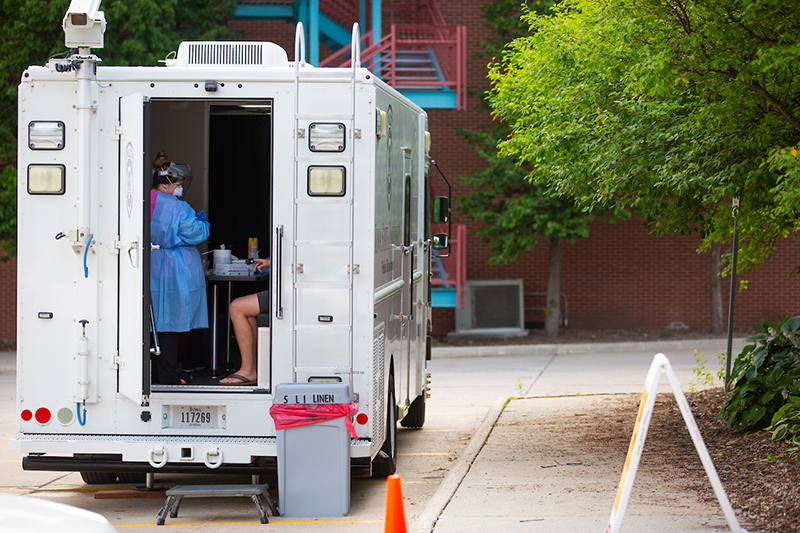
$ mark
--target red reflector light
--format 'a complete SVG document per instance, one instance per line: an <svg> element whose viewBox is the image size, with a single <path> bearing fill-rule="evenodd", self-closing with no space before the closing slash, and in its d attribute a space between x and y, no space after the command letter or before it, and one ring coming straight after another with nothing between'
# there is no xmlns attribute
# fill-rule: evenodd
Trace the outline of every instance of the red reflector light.
<svg viewBox="0 0 800 533"><path fill-rule="evenodd" d="M30 410L26 409L22 411L21 416L22 420L28 422L26 421L30 421L33 417L33 413Z"/></svg>
<svg viewBox="0 0 800 533"><path fill-rule="evenodd" d="M364 413L361 413L356 416L356 422L361 425L363 425L367 424L368 420L368 416Z"/></svg>
<svg viewBox="0 0 800 533"><path fill-rule="evenodd" d="M35 418L38 423L43 425L49 423L51 420L52 415L49 409L45 407L40 407L42 408L37 409L35 414Z"/></svg>

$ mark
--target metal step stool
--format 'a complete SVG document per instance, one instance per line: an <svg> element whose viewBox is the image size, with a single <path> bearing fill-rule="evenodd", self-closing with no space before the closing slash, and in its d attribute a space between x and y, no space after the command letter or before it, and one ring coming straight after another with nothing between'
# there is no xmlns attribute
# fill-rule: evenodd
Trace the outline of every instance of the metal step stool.
<svg viewBox="0 0 800 533"><path fill-rule="evenodd" d="M167 498L165 503L158 513L157 518L157 525L164 525L167 512L172 519L177 517L182 498L218 497L250 497L257 507L262 525L269 523L267 509L262 504L266 503L273 516L280 516L276 506L267 493L269 484L233 484L229 485L182 485L176 486L166 491Z"/></svg>

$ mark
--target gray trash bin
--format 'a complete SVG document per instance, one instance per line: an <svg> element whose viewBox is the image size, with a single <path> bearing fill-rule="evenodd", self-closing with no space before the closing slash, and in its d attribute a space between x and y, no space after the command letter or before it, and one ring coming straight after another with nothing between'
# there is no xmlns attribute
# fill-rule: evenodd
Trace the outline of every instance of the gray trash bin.
<svg viewBox="0 0 800 533"><path fill-rule="evenodd" d="M277 430L279 510L282 516L308 517L313 516L344 516L350 511L350 435L345 424L345 418L341 417L308 425ZM281 383L276 386L273 402L275 406L294 404L350 404L352 400L349 384L333 382L313 383Z"/></svg>

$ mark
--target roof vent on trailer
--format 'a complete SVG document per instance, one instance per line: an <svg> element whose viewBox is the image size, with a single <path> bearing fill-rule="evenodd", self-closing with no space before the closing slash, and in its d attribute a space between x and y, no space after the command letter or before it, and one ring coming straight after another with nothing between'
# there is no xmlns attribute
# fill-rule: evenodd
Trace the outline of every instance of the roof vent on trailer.
<svg viewBox="0 0 800 533"><path fill-rule="evenodd" d="M179 46L176 62L166 62L170 66L186 67L201 66L215 66L219 67L232 66L285 67L289 66L287 54L284 49L274 43L266 42L182 42Z"/></svg>

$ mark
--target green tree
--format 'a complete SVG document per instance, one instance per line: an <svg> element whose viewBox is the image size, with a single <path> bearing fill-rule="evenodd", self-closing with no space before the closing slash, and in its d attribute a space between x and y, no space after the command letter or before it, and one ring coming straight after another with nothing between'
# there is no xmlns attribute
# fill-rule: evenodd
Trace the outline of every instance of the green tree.
<svg viewBox="0 0 800 533"><path fill-rule="evenodd" d="M481 222L478 232L490 242L493 255L490 259L491 264L509 263L520 259L523 253L531 250L539 244L540 239L545 239L549 245L548 256L548 276L545 312L545 334L555 337L558 333L560 306L560 273L564 241L573 242L578 238L589 237L589 225L595 215L580 208L570 199L554 194L541 182L529 182L524 179L525 172L520 169L515 159L500 155L496 146L500 134L496 131L465 133L470 143L489 164L487 168L475 171L461 179L464 183L475 187L470 193L460 199L460 207L468 215ZM504 124L498 124L497 130L508 131Z"/></svg>
<svg viewBox="0 0 800 533"><path fill-rule="evenodd" d="M800 174L795 150L800 134L797 117L800 95L797 59L800 49L800 23L794 2L787 0L572 0L559 4L553 17L544 17L528 11L524 16L536 33L513 41L502 60L493 63L489 72L494 85L489 98L495 115L511 124L511 136L501 144L503 152L531 165L529 177L544 178L560 192L579 199L584 205L598 206L612 199L624 207L644 208L658 231L697 232L706 246L729 239L732 223L730 203L737 197L741 199L738 222L744 236L741 243L742 268L758 264L770 254L776 240L799 228L798 219Z"/></svg>
<svg viewBox="0 0 800 533"><path fill-rule="evenodd" d="M66 52L62 27L62 19L69 5L69 0L0 0L2 19L0 25L0 244L6 253L6 259L16 252L16 182L17 88L23 71L30 65L44 63L49 57ZM233 0L107 0L100 5L107 21L103 48L92 51L102 59L102 65L155 65L184 40L210 40L236 37L226 26L235 6Z"/></svg>
<svg viewBox="0 0 800 533"><path fill-rule="evenodd" d="M509 127L501 120L476 132L459 131L487 163L487 167L462 177L462 182L472 187L471 192L459 200L459 206L466 215L481 222L478 232L490 243L493 254L490 263L509 263L520 259L523 253L532 250L543 238L548 244L548 275L545 314L545 333L550 336L558 335L560 307L560 278L563 243L589 236L589 223L595 218L592 213L577 206L572 199L548 189L546 183L524 179L530 169L520 166L520 158L498 154L497 143L509 134ZM482 56L498 57L506 45L515 38L529 34L528 24L520 18L521 7L517 1L502 0L483 7L483 14L492 33L492 37L481 43ZM528 1L528 8L538 13L545 13L555 4L554 0Z"/></svg>

